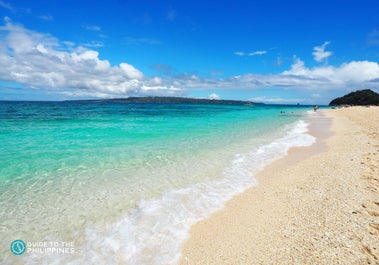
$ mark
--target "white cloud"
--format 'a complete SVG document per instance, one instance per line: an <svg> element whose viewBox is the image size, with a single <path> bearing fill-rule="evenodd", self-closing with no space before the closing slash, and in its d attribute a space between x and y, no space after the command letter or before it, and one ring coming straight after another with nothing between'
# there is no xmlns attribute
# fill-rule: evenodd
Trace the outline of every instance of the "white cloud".
<svg viewBox="0 0 379 265"><path fill-rule="evenodd" d="M215 93L211 93L213 94L208 95L208 99L215 100L219 100L220 98L220 96Z"/></svg>
<svg viewBox="0 0 379 265"><path fill-rule="evenodd" d="M192 75L186 75L176 76L174 82L176 86L185 89L194 89L199 90L210 89L223 89L227 90L240 89L258 89L266 87L281 87L285 89L314 91L314 93L318 93L323 90L333 90L338 89L344 91L350 91L353 89L370 88L374 89L379 87L379 83L372 80L379 79L379 64L375 62L363 61L354 61L343 64L339 66L323 66L311 68L306 67L305 63L296 57L291 69L278 74L252 74L252 73L225 78L201 77L196 78Z"/></svg>
<svg viewBox="0 0 379 265"><path fill-rule="evenodd" d="M82 45L89 48L96 48L103 47L105 46L103 42L97 41L92 41L92 42L84 44Z"/></svg>
<svg viewBox="0 0 379 265"><path fill-rule="evenodd" d="M129 78L132 79L142 80L143 78L143 73L138 70L131 65L126 63L122 63L121 62L120 67L124 75Z"/></svg>
<svg viewBox="0 0 379 265"><path fill-rule="evenodd" d="M378 62L362 61L353 61L344 63L338 66L324 65L310 68L299 58L295 57L292 66L288 70L275 74L257 74L251 73L227 77L212 75L203 77L193 74L182 74L178 75L167 66L159 66L165 73L166 78L154 77L148 78L134 66L127 62L123 62L118 65L112 65L108 60L100 59L97 51L87 48L78 46L73 43L65 41L63 42L47 34L43 34L26 29L22 26L14 24L9 18L5 18L5 26L0 26L0 80L23 84L27 87L42 89L54 93L61 93L72 97L79 96L93 96L110 97L152 95L184 95L186 90L226 90L245 89L250 90L275 87L288 90L309 91L309 97L320 95L324 98L328 90L350 91L354 89L370 88L374 90L379 90L379 71L379 66ZM290 103L288 99L274 98L263 98L264 102L283 102ZM241 51L234 54L241 56L247 55ZM293 103L302 102L301 99L294 99Z"/></svg>
<svg viewBox="0 0 379 265"><path fill-rule="evenodd" d="M243 56L246 54L244 52L238 51L236 52L235 52L232 54L239 56Z"/></svg>
<svg viewBox="0 0 379 265"><path fill-rule="evenodd" d="M313 54L314 58L317 62L321 62L325 59L326 59L332 55L332 52L328 51L325 51L326 46L330 44L330 42L329 41L325 41L323 45L314 47L313 50L314 50L312 54Z"/></svg>
<svg viewBox="0 0 379 265"><path fill-rule="evenodd" d="M251 56L262 55L267 53L267 51L256 51L248 53L243 52L239 51L237 51L233 53L234 55L241 56Z"/></svg>
<svg viewBox="0 0 379 265"><path fill-rule="evenodd" d="M125 96L132 95L157 94L179 94L184 92L174 86L165 86L157 79L150 80L145 78L142 72L130 64L124 62L112 67L109 61L100 59L97 51L92 50L81 47L70 47L70 50L64 50L66 44L49 35L28 30L21 26L13 24L8 18L5 25L0 27L0 80L21 83L33 87L48 89L52 89L59 93L78 95L91 95L114 96L121 95Z"/></svg>
<svg viewBox="0 0 379 265"><path fill-rule="evenodd" d="M294 98L290 98L272 97L254 97L249 99L251 101L261 103L265 103L284 104L292 104L304 102L304 99Z"/></svg>
<svg viewBox="0 0 379 265"><path fill-rule="evenodd" d="M248 54L249 56L262 55L267 53L267 51L253 51L255 52L251 52Z"/></svg>
<svg viewBox="0 0 379 265"><path fill-rule="evenodd" d="M300 79L301 78L320 82L331 85L340 85L359 84L369 82L374 79L379 77L379 67L378 63L374 62L364 61L354 61L340 65L339 67L329 66L316 67L312 69L305 67L304 62L297 58L292 66L291 70L283 72L283 76L294 76Z"/></svg>

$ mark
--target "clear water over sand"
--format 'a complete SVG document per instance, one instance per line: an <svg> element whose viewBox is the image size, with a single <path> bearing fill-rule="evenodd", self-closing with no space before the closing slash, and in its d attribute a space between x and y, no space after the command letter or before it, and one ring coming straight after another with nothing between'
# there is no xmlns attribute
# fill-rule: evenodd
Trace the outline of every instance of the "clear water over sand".
<svg viewBox="0 0 379 265"><path fill-rule="evenodd" d="M291 146L312 144L315 139L307 134L307 108L282 106L231 106L197 105L142 104L58 102L0 102L0 203L1 261L7 264L65 264L89 261L94 264L176 264L180 254L180 245L188 236L188 228L195 222L222 207L224 202L255 183L254 174L265 165L286 153ZM26 253L18 258L9 252L9 245L15 238L26 241L63 241L75 242L76 254L36 254Z"/></svg>

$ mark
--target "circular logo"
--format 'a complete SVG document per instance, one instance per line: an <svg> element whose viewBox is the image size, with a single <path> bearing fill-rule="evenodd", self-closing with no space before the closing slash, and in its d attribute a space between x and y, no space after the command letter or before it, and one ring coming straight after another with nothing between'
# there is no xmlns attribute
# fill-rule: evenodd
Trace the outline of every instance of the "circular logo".
<svg viewBox="0 0 379 265"><path fill-rule="evenodd" d="M11 252L16 255L20 255L24 253L26 250L26 245L24 241L17 239L19 240L15 240L11 243L10 248Z"/></svg>

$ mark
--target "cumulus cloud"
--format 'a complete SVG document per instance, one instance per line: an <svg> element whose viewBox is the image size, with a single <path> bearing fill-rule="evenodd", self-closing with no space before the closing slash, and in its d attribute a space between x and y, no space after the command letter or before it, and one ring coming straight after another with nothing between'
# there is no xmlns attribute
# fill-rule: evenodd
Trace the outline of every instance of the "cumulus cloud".
<svg viewBox="0 0 379 265"><path fill-rule="evenodd" d="M320 62L321 62L326 59L332 55L332 52L328 51L325 51L327 45L331 44L330 43L329 41L325 41L323 45L314 47L313 50L314 50L312 54L313 54L314 58L315 61Z"/></svg>
<svg viewBox="0 0 379 265"><path fill-rule="evenodd" d="M330 66L316 67L311 69L306 67L305 66L304 62L299 59L296 59L290 70L283 72L282 76L291 77L295 77L301 79L307 79L312 81L324 83L327 85L345 85L354 84L356 85L371 81L372 80L379 77L379 67L378 63L374 62L364 61L354 61L340 65L339 67Z"/></svg>
<svg viewBox="0 0 379 265"><path fill-rule="evenodd" d="M220 78L202 77L191 75L186 75L176 76L174 83L177 86L186 89L216 89L255 89L267 87L281 87L286 89L307 90L312 90L316 91L325 90L334 90L336 89L349 91L353 88L358 89L370 87L374 89L379 88L379 84L373 81L379 79L379 65L377 62L363 61L354 61L342 64L339 66L323 66L311 68L307 67L301 59L295 57L294 62L290 69L278 74L248 74L233 76L226 78Z"/></svg>
<svg viewBox="0 0 379 265"><path fill-rule="evenodd" d="M47 34L43 34L29 30L6 19L5 26L0 26L0 80L15 82L38 88L49 88L59 92L87 95L94 95L109 96L121 95L125 96L132 95L140 95L149 94L153 95L168 94L181 94L181 90L171 85L167 87L163 85L154 78L152 82L144 77L143 73L132 65L125 62L112 66L108 60L101 60L97 51L92 50L81 47L75 48L71 46L69 50L65 50L66 45L55 38Z"/></svg>
<svg viewBox="0 0 379 265"><path fill-rule="evenodd" d="M211 93L213 94L208 95L208 99L215 100L219 100L220 98L220 96L215 93Z"/></svg>
<svg viewBox="0 0 379 265"><path fill-rule="evenodd" d="M139 70L135 68L131 65L126 63L121 63L120 65L120 69L121 69L123 74L130 79L134 79L139 80L143 79L143 74Z"/></svg>

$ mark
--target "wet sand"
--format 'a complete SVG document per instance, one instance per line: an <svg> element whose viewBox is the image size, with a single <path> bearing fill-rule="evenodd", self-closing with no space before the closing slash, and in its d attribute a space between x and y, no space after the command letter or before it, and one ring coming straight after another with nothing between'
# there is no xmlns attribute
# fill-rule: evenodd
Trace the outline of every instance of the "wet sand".
<svg viewBox="0 0 379 265"><path fill-rule="evenodd" d="M266 167L257 177L259 184L236 196L225 205L224 209L197 223L191 229L191 238L183 245L181 264L329 264L379 264L379 107L353 107L333 110L324 110L311 121L310 133L317 137L317 143L310 147L291 149L288 155Z"/></svg>

